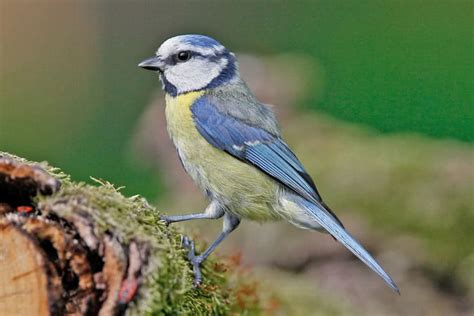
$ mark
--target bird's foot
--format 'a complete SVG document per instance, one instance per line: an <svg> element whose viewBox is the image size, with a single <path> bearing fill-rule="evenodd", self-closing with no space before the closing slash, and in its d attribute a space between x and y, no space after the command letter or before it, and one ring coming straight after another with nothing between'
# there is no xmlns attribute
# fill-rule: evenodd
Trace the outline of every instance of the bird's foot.
<svg viewBox="0 0 474 316"><path fill-rule="evenodd" d="M168 216L164 215L160 215L162 216L159 216L159 219L164 222L166 226L169 226L172 221L170 220Z"/></svg>
<svg viewBox="0 0 474 316"><path fill-rule="evenodd" d="M195 254L195 246L194 241L190 240L187 236L183 236L182 243L182 247L187 250L188 250L188 254L187 257L190 263L191 263L193 267L194 277L194 287L199 287L202 281L202 274L200 268L201 263L203 262L203 258L200 256Z"/></svg>

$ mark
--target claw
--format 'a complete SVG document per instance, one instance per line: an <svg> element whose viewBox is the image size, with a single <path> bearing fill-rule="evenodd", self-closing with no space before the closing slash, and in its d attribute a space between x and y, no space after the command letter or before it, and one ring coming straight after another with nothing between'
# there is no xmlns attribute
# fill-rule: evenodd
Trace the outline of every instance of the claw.
<svg viewBox="0 0 474 316"><path fill-rule="evenodd" d="M201 256L197 256L195 253L195 246L194 241L190 240L187 236L183 236L182 241L182 247L187 250L188 250L188 253L187 257L189 261L192 265L193 267L194 277L194 281L193 283L195 288L200 286L200 285L202 281L202 274L200 268L200 266L202 262L203 261Z"/></svg>
<svg viewBox="0 0 474 316"><path fill-rule="evenodd" d="M182 248L187 249L190 247L190 240L187 236L183 235L181 237L181 244Z"/></svg>

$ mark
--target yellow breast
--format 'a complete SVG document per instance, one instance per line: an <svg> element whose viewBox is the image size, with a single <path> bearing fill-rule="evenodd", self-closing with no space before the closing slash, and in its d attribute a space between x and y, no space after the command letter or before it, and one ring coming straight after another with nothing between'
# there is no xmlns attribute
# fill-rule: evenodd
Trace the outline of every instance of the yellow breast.
<svg viewBox="0 0 474 316"><path fill-rule="evenodd" d="M205 92L192 92L174 97L166 94L166 114L168 131L177 149L186 171L203 191L212 193L213 197L217 198L228 206L229 211L239 216L257 220L276 219L280 217L271 210L271 205L275 202L277 186L275 181L254 167L242 162L221 150L216 148L203 138L195 126L191 110L193 103Z"/></svg>
<svg viewBox="0 0 474 316"><path fill-rule="evenodd" d="M176 97L166 94L166 115L168 132L173 141L178 141L183 138L196 137L197 131L194 126L192 116L191 107L195 100L202 96L205 92L190 92Z"/></svg>

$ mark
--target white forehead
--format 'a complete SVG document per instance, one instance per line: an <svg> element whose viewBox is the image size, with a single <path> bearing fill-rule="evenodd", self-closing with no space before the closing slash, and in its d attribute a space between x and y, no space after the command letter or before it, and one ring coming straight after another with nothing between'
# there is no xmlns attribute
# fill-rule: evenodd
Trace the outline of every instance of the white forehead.
<svg viewBox="0 0 474 316"><path fill-rule="evenodd" d="M157 50L156 54L165 58L180 51L184 51L188 50L196 52L205 56L211 55L215 55L221 53L225 50L225 47L216 41L211 38L203 36L199 36L181 35L169 39L164 42Z"/></svg>

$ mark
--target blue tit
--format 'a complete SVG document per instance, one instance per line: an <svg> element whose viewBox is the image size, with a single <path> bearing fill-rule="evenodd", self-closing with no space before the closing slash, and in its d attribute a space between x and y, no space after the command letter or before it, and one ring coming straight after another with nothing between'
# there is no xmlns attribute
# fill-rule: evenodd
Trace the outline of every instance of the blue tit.
<svg viewBox="0 0 474 316"><path fill-rule="evenodd" d="M202 213L174 216L163 216L163 220L168 223L199 219L217 219L223 217L223 230L214 242L200 255L195 255L193 243L186 238L185 242L189 250L189 259L193 267L197 285L202 281L200 265L221 242L238 226L242 218L261 222L273 220L285 220L298 227L329 233L376 273L398 294L399 289L390 277L360 243L348 233L341 222L322 199L313 181L301 163L283 139L275 116L271 109L257 100L240 76L236 56L216 40L202 35L180 35L166 40L159 48L154 56L140 63L139 67L157 72L165 92L167 128L185 170L211 202Z"/></svg>

